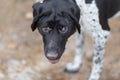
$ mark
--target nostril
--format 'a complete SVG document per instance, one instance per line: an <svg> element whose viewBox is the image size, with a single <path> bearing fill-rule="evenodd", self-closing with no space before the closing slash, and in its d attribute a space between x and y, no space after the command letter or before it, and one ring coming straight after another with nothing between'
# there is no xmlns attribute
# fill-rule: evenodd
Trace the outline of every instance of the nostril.
<svg viewBox="0 0 120 80"><path fill-rule="evenodd" d="M52 53L47 53L47 55L46 55L48 59L51 59L52 60L57 58L58 56L58 54Z"/></svg>

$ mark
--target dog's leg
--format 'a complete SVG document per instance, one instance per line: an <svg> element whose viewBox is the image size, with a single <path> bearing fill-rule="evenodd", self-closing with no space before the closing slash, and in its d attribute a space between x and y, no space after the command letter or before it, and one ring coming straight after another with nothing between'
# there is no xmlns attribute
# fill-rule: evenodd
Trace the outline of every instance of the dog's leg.
<svg viewBox="0 0 120 80"><path fill-rule="evenodd" d="M74 62L72 62L68 64L67 65L65 69L66 72L74 73L78 72L80 68L82 65L82 60L84 51L83 47L84 48L85 39L85 35L84 32L80 32L82 33L80 34L76 32L75 36L76 42L76 52L75 57L73 61Z"/></svg>
<svg viewBox="0 0 120 80"><path fill-rule="evenodd" d="M93 32L94 36L93 35L94 43L94 50L93 63L91 75L89 79L90 80L99 80L103 67L103 59L105 51L106 45L107 40L110 33L109 31L105 31L101 30L102 31L96 31L95 34Z"/></svg>

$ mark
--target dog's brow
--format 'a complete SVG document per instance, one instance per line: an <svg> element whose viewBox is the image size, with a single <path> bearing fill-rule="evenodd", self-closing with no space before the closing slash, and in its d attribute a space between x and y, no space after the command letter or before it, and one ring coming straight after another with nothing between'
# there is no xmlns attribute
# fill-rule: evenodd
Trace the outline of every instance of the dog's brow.
<svg viewBox="0 0 120 80"><path fill-rule="evenodd" d="M44 11L40 14L43 16L48 16L52 14L52 11L48 10L46 11Z"/></svg>

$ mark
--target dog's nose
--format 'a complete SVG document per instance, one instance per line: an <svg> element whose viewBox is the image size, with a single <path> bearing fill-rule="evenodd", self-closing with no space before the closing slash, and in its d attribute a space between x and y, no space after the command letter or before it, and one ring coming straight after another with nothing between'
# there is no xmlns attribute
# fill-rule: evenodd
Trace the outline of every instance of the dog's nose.
<svg viewBox="0 0 120 80"><path fill-rule="evenodd" d="M47 53L46 57L51 60L53 60L57 58L58 56L58 54L54 53Z"/></svg>

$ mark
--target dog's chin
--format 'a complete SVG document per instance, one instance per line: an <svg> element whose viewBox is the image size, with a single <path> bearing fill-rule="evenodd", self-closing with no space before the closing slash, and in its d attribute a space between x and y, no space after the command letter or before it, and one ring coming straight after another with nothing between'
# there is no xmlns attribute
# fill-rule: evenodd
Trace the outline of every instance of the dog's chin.
<svg viewBox="0 0 120 80"><path fill-rule="evenodd" d="M59 62L59 59L49 59L49 62L53 64L55 64Z"/></svg>

